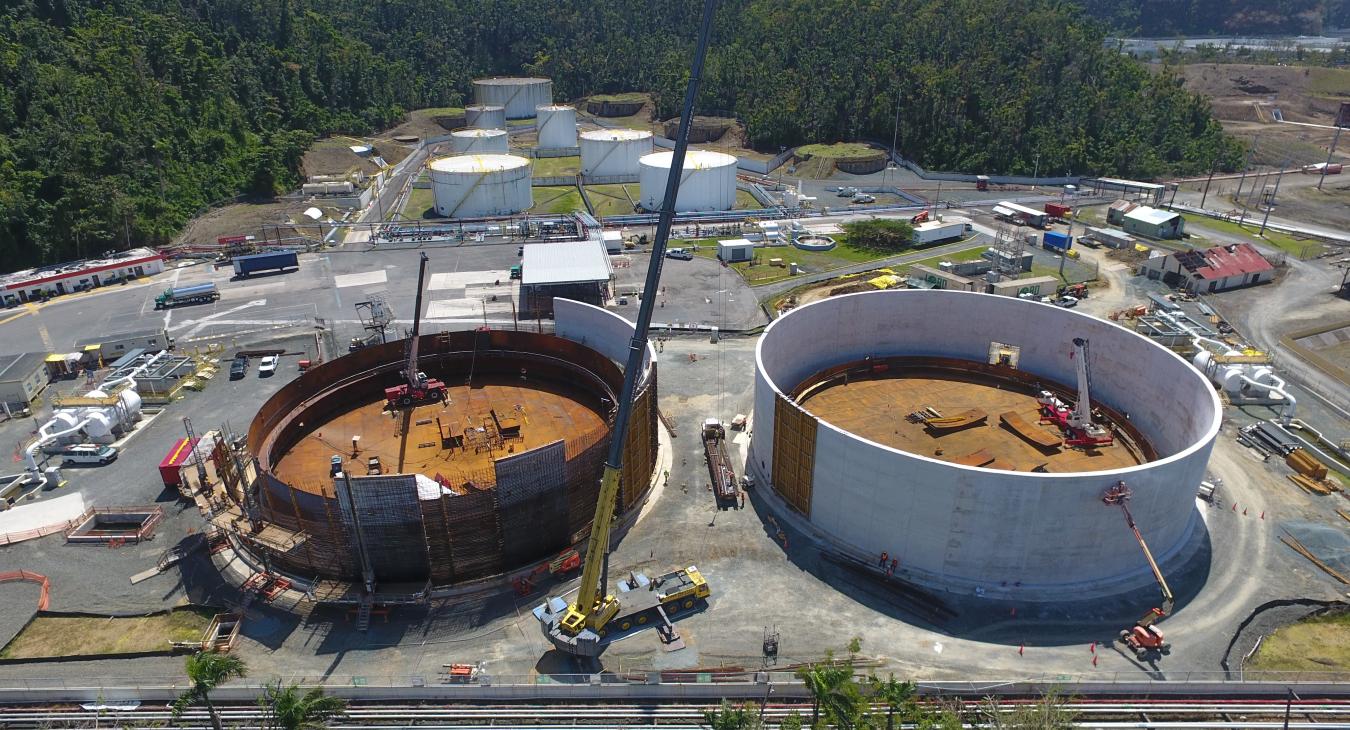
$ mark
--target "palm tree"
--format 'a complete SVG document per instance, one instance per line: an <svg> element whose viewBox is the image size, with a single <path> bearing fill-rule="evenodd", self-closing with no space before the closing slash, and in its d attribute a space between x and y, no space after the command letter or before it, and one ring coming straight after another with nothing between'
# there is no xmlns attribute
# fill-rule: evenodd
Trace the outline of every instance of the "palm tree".
<svg viewBox="0 0 1350 730"><path fill-rule="evenodd" d="M313 688L301 694L297 684L284 687L278 682L274 685L269 685L258 702L264 709L262 727L268 730L321 730L326 727L327 721L343 714L347 705L346 701L340 698L325 695L322 688Z"/></svg>
<svg viewBox="0 0 1350 730"><path fill-rule="evenodd" d="M206 707L214 730L223 730L222 725L215 709L209 698L209 693L222 683L233 677L243 678L248 671L244 662L236 656L211 652L201 652L187 657L184 668L192 686L182 693L173 704L173 713L176 720L186 708L199 702Z"/></svg>
<svg viewBox="0 0 1350 730"><path fill-rule="evenodd" d="M903 709L907 711L912 710L915 686L911 683L895 680L894 674L883 680L873 675L867 680L873 697L886 705L887 710L886 721L886 730L894 730L894 716L896 712Z"/></svg>
<svg viewBox="0 0 1350 730"><path fill-rule="evenodd" d="M856 724L861 713L863 702L854 680L851 665L835 664L830 656L825 663L807 665L796 670L812 697L812 710L811 727L818 727L823 711L827 723L843 728L851 728Z"/></svg>

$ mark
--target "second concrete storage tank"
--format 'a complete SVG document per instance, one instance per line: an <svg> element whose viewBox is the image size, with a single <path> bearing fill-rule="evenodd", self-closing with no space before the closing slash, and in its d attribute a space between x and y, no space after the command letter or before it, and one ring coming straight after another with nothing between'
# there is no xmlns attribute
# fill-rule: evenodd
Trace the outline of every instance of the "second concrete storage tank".
<svg viewBox="0 0 1350 730"><path fill-rule="evenodd" d="M578 140L576 125L576 109L570 106L560 105L547 105L538 107L536 115L536 126L538 138L538 148L545 149L571 148L577 146Z"/></svg>
<svg viewBox="0 0 1350 730"><path fill-rule="evenodd" d="M476 105L465 108L465 121L470 128L489 129L505 129L506 123L506 117L504 107L491 105Z"/></svg>
<svg viewBox="0 0 1350 730"><path fill-rule="evenodd" d="M735 205L737 159L729 154L699 150L689 150L685 158L675 210L681 212L729 210ZM673 155L671 151L651 153L641 158L639 178L641 191L640 206L651 211L658 210L664 197Z"/></svg>
<svg viewBox="0 0 1350 730"><path fill-rule="evenodd" d="M452 151L458 154L487 153L508 153L508 135L504 130L496 129L465 129L451 132L451 145Z"/></svg>
<svg viewBox="0 0 1350 730"><path fill-rule="evenodd" d="M651 152L653 143L651 132L628 129L604 129L584 132L580 136L581 174L588 177L605 176L633 176L639 173L641 158Z"/></svg>
<svg viewBox="0 0 1350 730"><path fill-rule="evenodd" d="M435 159L428 165L438 214L447 217L464 218L511 215L531 207L532 199L529 161L525 158L501 154L469 154Z"/></svg>

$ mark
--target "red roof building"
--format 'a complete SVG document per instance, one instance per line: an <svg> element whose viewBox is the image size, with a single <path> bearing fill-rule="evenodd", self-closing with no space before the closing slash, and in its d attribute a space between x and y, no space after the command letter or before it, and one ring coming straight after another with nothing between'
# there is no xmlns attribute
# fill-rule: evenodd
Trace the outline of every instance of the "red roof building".
<svg viewBox="0 0 1350 730"><path fill-rule="evenodd" d="M1141 265L1139 273L1153 279L1160 279L1172 286L1198 293L1210 293L1271 281L1274 275L1274 267L1252 244L1240 243L1155 256Z"/></svg>

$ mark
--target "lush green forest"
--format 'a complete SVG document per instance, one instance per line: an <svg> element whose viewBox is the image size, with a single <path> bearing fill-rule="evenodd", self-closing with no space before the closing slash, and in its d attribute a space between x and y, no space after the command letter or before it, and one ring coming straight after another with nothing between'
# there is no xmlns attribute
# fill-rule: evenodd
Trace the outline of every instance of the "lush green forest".
<svg viewBox="0 0 1350 730"><path fill-rule="evenodd" d="M1350 25L1350 0L1079 0L1091 13L1115 33L1152 37L1220 35L1319 34L1326 28L1343 28Z"/></svg>
<svg viewBox="0 0 1350 730"><path fill-rule="evenodd" d="M141 243L164 244L203 205L241 194L269 195L297 184L297 163L311 140L328 132L365 133L396 123L408 108L462 104L473 76L526 72L550 75L558 98L627 90L653 90L662 114L673 114L681 98L700 4L583 0L15 0L0 6L0 260L9 268ZM746 121L752 142L768 150L804 142L865 138L889 141L894 128L901 151L929 168L1023 173L1106 173L1144 177L1236 165L1241 150L1221 134L1204 101L1184 91L1174 74L1156 74L1103 48L1100 32L1075 6L1052 0L899 0L882 4L846 0L726 0L720 13L700 108L732 110Z"/></svg>

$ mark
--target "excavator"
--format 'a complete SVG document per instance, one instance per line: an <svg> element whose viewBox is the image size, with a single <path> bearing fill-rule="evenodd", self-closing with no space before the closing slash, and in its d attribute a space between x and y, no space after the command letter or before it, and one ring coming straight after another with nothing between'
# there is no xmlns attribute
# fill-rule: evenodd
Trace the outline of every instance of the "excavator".
<svg viewBox="0 0 1350 730"><path fill-rule="evenodd" d="M385 389L386 407L389 411L405 410L432 402L444 402L447 395L446 385L443 381L429 377L418 369L418 354L422 301L428 257L424 251L420 258L418 286L416 298L413 328L408 344L408 359L402 374L405 382Z"/></svg>
<svg viewBox="0 0 1350 730"><path fill-rule="evenodd" d="M626 360L623 383L612 430L578 590L573 601L559 596L550 597L532 611L547 639L561 652L581 657L597 658L609 643L628 634L655 626L668 649L682 645L671 619L674 614L688 613L711 595L709 585L695 565L677 569L654 578L632 572L618 587L617 595L608 592L607 582L610 535L620 483L621 463L632 411L632 405L657 297L642 297ZM660 210L644 291L658 291L661 271L673 221L694 106L699 87L717 0L705 0L698 38L665 193Z"/></svg>
<svg viewBox="0 0 1350 730"><path fill-rule="evenodd" d="M1149 661L1170 653L1170 645L1165 641L1163 633L1154 625L1171 613L1174 605L1174 595L1140 532L1128 507L1131 492L1123 481L1119 481L1104 493L1102 500L1107 506L1119 506L1123 511L1126 521L1142 551L1160 588L1162 600L1161 606L1151 609L1130 628L1120 632L1118 640L1133 651L1138 661Z"/></svg>

